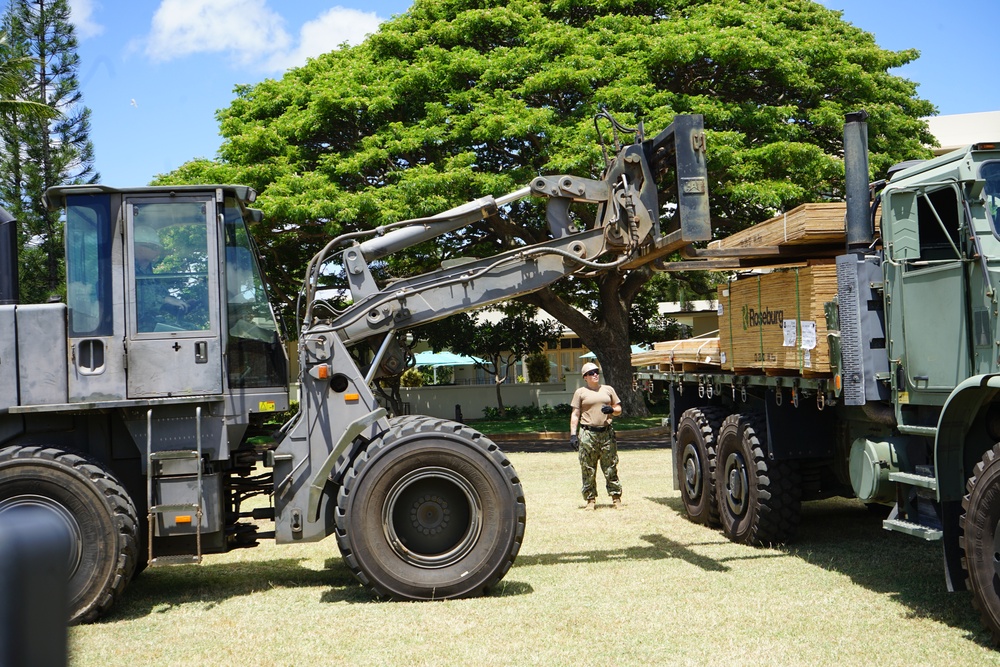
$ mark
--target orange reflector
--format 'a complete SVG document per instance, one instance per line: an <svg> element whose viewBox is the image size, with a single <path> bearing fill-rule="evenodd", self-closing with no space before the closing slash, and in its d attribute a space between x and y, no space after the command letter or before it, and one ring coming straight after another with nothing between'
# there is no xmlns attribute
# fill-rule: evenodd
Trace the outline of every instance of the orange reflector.
<svg viewBox="0 0 1000 667"><path fill-rule="evenodd" d="M329 376L330 367L327 365L322 365L317 368L317 373L318 379L327 379Z"/></svg>
<svg viewBox="0 0 1000 667"><path fill-rule="evenodd" d="M348 394L344 394L344 397L345 401L357 401L360 399L360 395L357 393L346 393Z"/></svg>
<svg viewBox="0 0 1000 667"><path fill-rule="evenodd" d="M840 391L842 387L842 379L840 374L836 374L834 378L834 382L836 390Z"/></svg>
<svg viewBox="0 0 1000 667"><path fill-rule="evenodd" d="M192 524L192 515L178 515L175 520L175 524Z"/></svg>

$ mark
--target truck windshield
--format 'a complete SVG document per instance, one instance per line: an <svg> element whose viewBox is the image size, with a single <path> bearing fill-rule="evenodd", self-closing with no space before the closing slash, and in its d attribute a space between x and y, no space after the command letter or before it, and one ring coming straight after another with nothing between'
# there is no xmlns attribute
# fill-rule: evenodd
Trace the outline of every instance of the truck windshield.
<svg viewBox="0 0 1000 667"><path fill-rule="evenodd" d="M230 387L274 387L287 385L287 359L253 251L251 241L236 199L227 198L225 202L226 286L228 319L227 370Z"/></svg>
<svg viewBox="0 0 1000 667"><path fill-rule="evenodd" d="M985 185L983 194L987 211L994 228L999 234L1000 232L1000 190L1000 161L991 161L983 164L980 171L980 175L985 181Z"/></svg>

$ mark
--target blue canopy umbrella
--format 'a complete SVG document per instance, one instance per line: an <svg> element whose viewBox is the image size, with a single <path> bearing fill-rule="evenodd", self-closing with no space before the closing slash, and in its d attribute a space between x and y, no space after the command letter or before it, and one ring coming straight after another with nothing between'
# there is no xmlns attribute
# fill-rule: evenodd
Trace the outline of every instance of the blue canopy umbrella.
<svg viewBox="0 0 1000 667"><path fill-rule="evenodd" d="M473 365L480 360L474 357L460 355L447 351L437 352L425 351L414 354L416 366L428 366L432 367L434 382L437 383L437 368L444 366L452 367L459 366Z"/></svg>

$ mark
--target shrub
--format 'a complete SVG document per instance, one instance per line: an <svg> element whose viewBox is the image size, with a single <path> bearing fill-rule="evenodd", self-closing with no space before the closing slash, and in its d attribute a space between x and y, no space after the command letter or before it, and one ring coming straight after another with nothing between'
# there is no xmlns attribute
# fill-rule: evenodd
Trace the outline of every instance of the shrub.
<svg viewBox="0 0 1000 667"><path fill-rule="evenodd" d="M541 353L535 353L527 357L525 363L529 377L531 382L548 382L551 375L551 367L547 356Z"/></svg>
<svg viewBox="0 0 1000 667"><path fill-rule="evenodd" d="M400 375L400 387L420 387L424 385L425 375L415 368L409 368Z"/></svg>

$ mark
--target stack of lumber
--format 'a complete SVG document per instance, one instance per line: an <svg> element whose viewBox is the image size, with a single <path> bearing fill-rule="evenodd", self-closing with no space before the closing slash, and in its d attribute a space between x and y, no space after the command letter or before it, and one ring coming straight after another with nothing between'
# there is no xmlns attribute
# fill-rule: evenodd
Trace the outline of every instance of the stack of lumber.
<svg viewBox="0 0 1000 667"><path fill-rule="evenodd" d="M824 304L833 300L837 292L836 266L830 262L742 278L719 287L720 319L720 354L723 368L745 373L798 374L808 377L825 376L831 373Z"/></svg>
<svg viewBox="0 0 1000 667"><path fill-rule="evenodd" d="M710 243L709 248L725 249L812 244L845 243L846 238L844 218L846 213L846 204L842 202L831 203L810 203L801 205L788 212L734 234L724 239Z"/></svg>
<svg viewBox="0 0 1000 667"><path fill-rule="evenodd" d="M720 349L718 336L711 338L698 338L654 343L653 350L632 354L632 365L638 367L656 365L660 371L666 372L695 370L707 367L713 367L718 368L720 363Z"/></svg>

